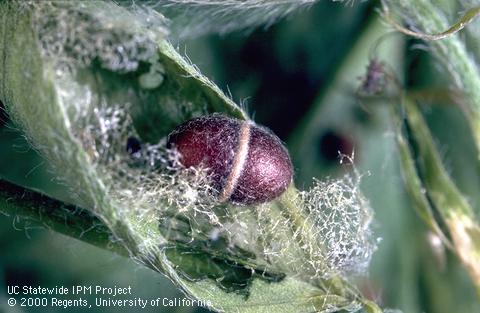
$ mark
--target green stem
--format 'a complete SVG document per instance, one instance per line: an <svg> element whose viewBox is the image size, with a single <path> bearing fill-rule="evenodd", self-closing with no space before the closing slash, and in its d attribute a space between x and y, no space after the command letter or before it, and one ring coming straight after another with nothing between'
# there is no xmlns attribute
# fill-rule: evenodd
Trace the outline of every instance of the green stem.
<svg viewBox="0 0 480 313"><path fill-rule="evenodd" d="M412 184L408 189L418 188L420 179L435 209L439 214L439 218L448 230L451 240L452 248L469 273L477 289L480 290L480 247L480 224L476 219L475 212L451 179L442 163L429 129L420 112L411 98L404 98L404 110L406 118L406 124L412 133L408 136L410 147L405 146L402 139L398 142L401 154L402 162L404 173L407 184ZM423 209L427 220L434 218L429 212ZM418 201L414 201L420 208L424 205ZM437 225L435 220L430 226ZM417 195L414 199L419 198L420 194ZM414 169L413 160L416 160ZM400 130L398 136L402 136Z"/></svg>
<svg viewBox="0 0 480 313"><path fill-rule="evenodd" d="M278 200L282 207L282 212L287 218L289 222L294 233L298 234L299 238L299 244L303 246L308 244L314 242L318 241L317 235L312 232L315 228L308 217L302 209L303 204L300 199L298 195L298 191L292 184L285 193L280 196ZM310 255L306 256L311 259L313 257Z"/></svg>
<svg viewBox="0 0 480 313"><path fill-rule="evenodd" d="M124 246L117 242L112 240L112 234L108 228L102 221L87 210L53 199L41 193L20 187L0 178L0 212L27 220L33 224L46 227L55 231L80 240L101 248L106 249L121 255L127 256L128 253Z"/></svg>

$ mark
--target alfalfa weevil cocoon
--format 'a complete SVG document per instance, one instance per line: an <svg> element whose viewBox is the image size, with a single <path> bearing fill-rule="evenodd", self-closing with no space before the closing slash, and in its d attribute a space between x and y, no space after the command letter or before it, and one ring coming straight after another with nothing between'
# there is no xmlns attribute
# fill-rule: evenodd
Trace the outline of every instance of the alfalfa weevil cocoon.
<svg viewBox="0 0 480 313"><path fill-rule="evenodd" d="M177 150L180 157L179 161L185 168L202 166L206 167L211 174L214 187L219 193L218 197L219 201L231 201L238 204L251 204L260 203L272 200L282 194L291 183L293 175L293 167L288 152L278 137L267 129L252 122L231 118L218 114L214 114L191 119L180 125L168 136L168 146Z"/></svg>

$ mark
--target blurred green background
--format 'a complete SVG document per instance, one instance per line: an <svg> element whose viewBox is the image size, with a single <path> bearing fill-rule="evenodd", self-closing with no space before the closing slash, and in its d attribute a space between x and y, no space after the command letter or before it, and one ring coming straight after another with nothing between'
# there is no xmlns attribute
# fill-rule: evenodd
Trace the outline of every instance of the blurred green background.
<svg viewBox="0 0 480 313"><path fill-rule="evenodd" d="M455 312L480 312L480 305L467 275L453 255L432 244L428 231L409 202L403 186L393 135L393 128L386 103L361 101L354 96L370 57L378 57L388 63L409 89L449 88L448 79L429 52L418 48L420 42L403 38L399 35L382 36L389 31L378 21L377 2L359 2L352 6L322 0L309 9L297 13L269 28L230 34L226 36L209 35L179 43L179 47L203 72L224 90L228 90L237 103L243 103L254 120L271 128L289 147L295 164L296 184L301 188L308 188L314 177L321 179L340 176L352 168L339 163L338 152L355 155L356 168L363 174L362 187L375 212L374 232L379 241L379 247L373 258L369 273L364 277L354 278L363 292L383 306L410 312L450 313ZM49 287L57 286L90 285L131 287L134 296L147 299L184 297L169 280L131 261L54 232L30 226L28 220L19 220L13 216L0 216L0 312L85 312L82 308L61 309L29 307L11 309L7 304L7 286L22 285ZM438 141L446 167L474 207L479 208L478 191L480 180L475 151L469 130L459 109L448 103L429 103L421 106ZM0 175L23 186L39 188L60 199L69 198L63 187L57 183L43 160L36 154L0 109ZM156 312L209 312L205 309L188 307L171 308L162 307L137 311ZM88 312L114 312L123 310L101 307Z"/></svg>

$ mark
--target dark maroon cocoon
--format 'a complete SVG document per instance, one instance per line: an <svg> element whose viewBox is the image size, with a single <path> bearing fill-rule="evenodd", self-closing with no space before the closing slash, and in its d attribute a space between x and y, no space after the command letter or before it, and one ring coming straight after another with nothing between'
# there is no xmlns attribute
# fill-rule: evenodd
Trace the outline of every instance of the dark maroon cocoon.
<svg viewBox="0 0 480 313"><path fill-rule="evenodd" d="M288 152L278 137L266 128L259 126L252 122L235 119L218 114L214 114L189 120L177 127L168 137L168 147L176 148L180 155L180 162L185 168L203 166L208 168L213 178L214 187L218 192L220 201L231 201L238 204L252 204L270 201L282 194L292 181L293 173L293 168Z"/></svg>

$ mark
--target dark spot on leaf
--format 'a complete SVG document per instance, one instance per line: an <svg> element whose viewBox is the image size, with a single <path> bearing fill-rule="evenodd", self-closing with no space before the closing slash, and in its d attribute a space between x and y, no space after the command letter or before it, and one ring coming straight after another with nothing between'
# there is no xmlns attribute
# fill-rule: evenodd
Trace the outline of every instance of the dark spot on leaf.
<svg viewBox="0 0 480 313"><path fill-rule="evenodd" d="M350 156L353 152L353 145L349 138L335 131L331 130L327 130L321 137L319 141L319 152L322 158L329 163L338 163L341 154Z"/></svg>
<svg viewBox="0 0 480 313"><path fill-rule="evenodd" d="M126 151L131 155L133 155L137 153L141 150L141 142L136 138L132 136L127 139L126 147Z"/></svg>

